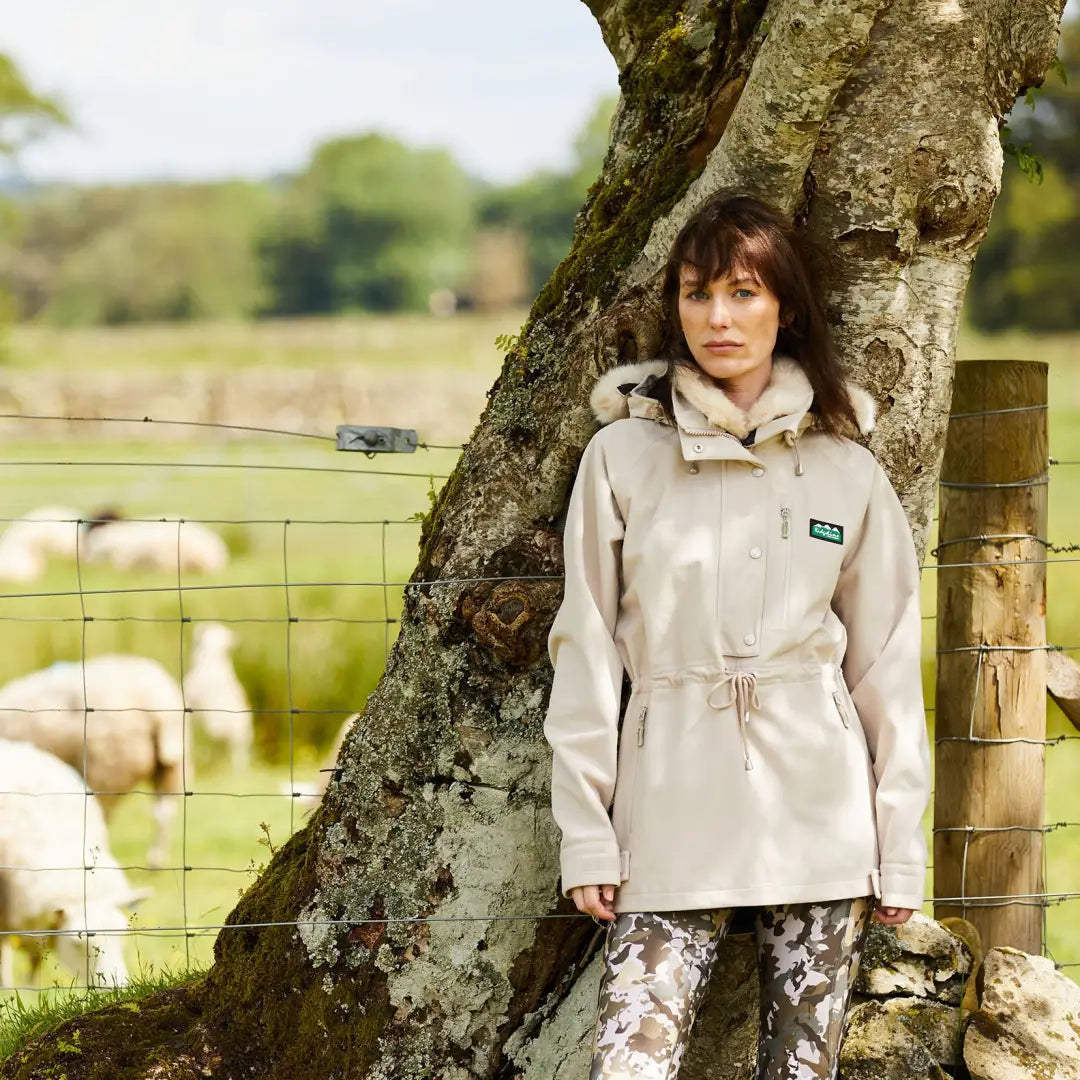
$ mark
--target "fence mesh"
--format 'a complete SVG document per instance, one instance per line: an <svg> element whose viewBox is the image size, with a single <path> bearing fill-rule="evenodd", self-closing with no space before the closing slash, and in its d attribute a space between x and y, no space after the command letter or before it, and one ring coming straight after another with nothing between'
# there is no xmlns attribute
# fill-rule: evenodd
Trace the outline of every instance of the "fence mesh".
<svg viewBox="0 0 1080 1080"><path fill-rule="evenodd" d="M396 635L406 588L502 579L482 578L410 583L422 515L455 461L461 445L421 443L416 457L332 455L332 436L268 428L134 418L3 414L0 429L7 437L4 492L0 499L0 696L1 738L33 724L58 730L76 723L76 749L66 756L77 771L47 782L0 767L0 806L5 814L45 819L43 835L74 835L78 857L63 859L71 844L45 842L0 868L36 882L22 891L39 898L61 896L70 908L62 924L8 907L0 930L17 934L3 971L9 990L36 991L58 985L83 989L99 985L106 971L204 967L218 932L266 923L223 925L237 898L277 847L303 823L329 776L344 728L375 686ZM1080 947L1067 954L1057 943L1070 941L1080 892L1080 880L1068 877L1080 827L1051 800L1045 833L1046 880L1060 892L957 899L969 904L1036 904L1044 909L1044 951L1062 969L1080 968ZM19 424L29 421L65 432L108 425L171 424L204 429L201 443L100 442L99 438L20 441ZM1058 718L1047 739L1049 791L1065 787L1072 763L1058 761L1080 738ZM1037 561L1049 564L1051 602L1063 591L1078 544L1035 537L1047 553ZM476 912L466 916L381 919L370 922L530 920L585 916L522 912L510 916ZM924 576L924 656L934 656L933 574ZM1055 478L1080 461L1051 461L1047 476ZM974 646L976 678L992 646ZM134 657L142 664L137 674L121 665ZM107 740L122 731L123 754Z"/></svg>

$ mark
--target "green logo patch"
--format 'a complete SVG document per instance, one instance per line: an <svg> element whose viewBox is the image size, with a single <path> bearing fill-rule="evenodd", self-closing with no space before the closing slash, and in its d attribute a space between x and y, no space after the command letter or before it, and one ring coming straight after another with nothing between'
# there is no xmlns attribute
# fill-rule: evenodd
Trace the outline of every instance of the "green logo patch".
<svg viewBox="0 0 1080 1080"><path fill-rule="evenodd" d="M831 543L843 545L843 526L814 519L810 519L810 537Z"/></svg>

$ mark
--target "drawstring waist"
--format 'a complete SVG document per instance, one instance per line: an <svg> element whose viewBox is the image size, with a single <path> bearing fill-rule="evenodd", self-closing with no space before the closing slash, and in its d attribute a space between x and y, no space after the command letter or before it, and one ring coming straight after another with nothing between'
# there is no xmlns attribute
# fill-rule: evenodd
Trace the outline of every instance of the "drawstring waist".
<svg viewBox="0 0 1080 1080"><path fill-rule="evenodd" d="M842 677L836 662L811 661L793 664L789 661L781 664L766 662L753 671L739 667L731 668L726 661L722 664L706 664L636 679L632 683L632 690L646 694L664 689L673 689L694 684L708 684L706 699L708 707L720 713L734 706L741 747L744 755L744 770L749 771L755 769L746 732L753 713L762 709L758 685L776 682L814 684L832 692Z"/></svg>
<svg viewBox="0 0 1080 1080"><path fill-rule="evenodd" d="M711 708L721 711L734 705L736 709L738 728L744 756L744 767L748 772L754 768L750 754L746 734L746 726L750 719L750 708L760 709L760 702L757 691L757 677L755 673L742 670L729 671L717 681L710 690L706 700ZM729 694L727 701L719 703L713 702L713 694L723 688L728 688Z"/></svg>

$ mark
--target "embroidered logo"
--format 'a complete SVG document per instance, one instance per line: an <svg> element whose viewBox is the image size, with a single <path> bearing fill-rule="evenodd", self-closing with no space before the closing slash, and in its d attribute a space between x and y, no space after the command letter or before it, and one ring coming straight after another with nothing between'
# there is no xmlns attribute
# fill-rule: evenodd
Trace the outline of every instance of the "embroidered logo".
<svg viewBox="0 0 1080 1080"><path fill-rule="evenodd" d="M810 519L810 537L831 543L843 545L843 526L829 523L814 519Z"/></svg>

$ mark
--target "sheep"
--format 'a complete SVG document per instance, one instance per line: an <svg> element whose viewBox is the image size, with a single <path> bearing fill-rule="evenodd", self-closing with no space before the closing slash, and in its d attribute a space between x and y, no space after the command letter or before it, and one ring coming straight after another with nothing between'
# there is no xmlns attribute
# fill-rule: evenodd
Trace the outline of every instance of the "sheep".
<svg viewBox="0 0 1080 1080"><path fill-rule="evenodd" d="M235 673L231 659L236 637L229 628L219 623L207 623L195 627L190 669L185 672L182 681L185 702L208 736L229 745L232 768L238 770L246 769L250 763L254 731L251 711L247 696Z"/></svg>
<svg viewBox="0 0 1080 1080"><path fill-rule="evenodd" d="M80 662L60 662L0 686L0 738L24 740L50 752L84 775L91 790L96 792L107 815L121 796L148 780L156 794L154 810L155 833L147 859L152 867L164 864L170 823L191 772L190 740L181 691L174 678L158 662L137 656L107 655Z"/></svg>
<svg viewBox="0 0 1080 1080"><path fill-rule="evenodd" d="M19 582L31 582L40 579L45 573L50 555L69 560L75 559L80 512L66 507L46 506L31 511L10 523L0 538L0 580Z"/></svg>
<svg viewBox="0 0 1080 1080"><path fill-rule="evenodd" d="M203 524L167 518L151 520L123 520L110 510L84 523L84 530L80 540L80 553L88 563L106 563L121 571L142 569L178 572L217 573L224 569L229 559L228 549L221 537Z"/></svg>
<svg viewBox="0 0 1080 1080"><path fill-rule="evenodd" d="M104 816L96 798L87 794L80 774L54 756L26 742L0 739L0 986L9 987L14 984L10 937L17 934L30 953L35 975L45 952L52 947L63 965L87 977L90 985L125 985L129 974L124 959L124 937L129 928L125 912L143 895L134 891L110 850ZM36 935L32 931L55 932Z"/></svg>

